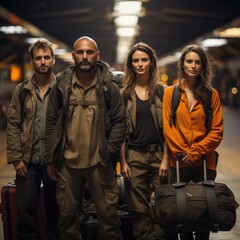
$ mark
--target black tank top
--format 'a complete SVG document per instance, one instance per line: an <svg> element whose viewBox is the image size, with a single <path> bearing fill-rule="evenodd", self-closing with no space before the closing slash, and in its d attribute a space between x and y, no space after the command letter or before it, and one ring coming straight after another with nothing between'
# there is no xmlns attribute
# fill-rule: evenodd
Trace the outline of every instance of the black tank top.
<svg viewBox="0 0 240 240"><path fill-rule="evenodd" d="M150 109L150 100L142 100L136 95L136 128L133 134L134 135L130 137L129 142L129 146L133 146L137 147L146 146L150 144L159 144L159 140L157 132L155 127L153 118Z"/></svg>

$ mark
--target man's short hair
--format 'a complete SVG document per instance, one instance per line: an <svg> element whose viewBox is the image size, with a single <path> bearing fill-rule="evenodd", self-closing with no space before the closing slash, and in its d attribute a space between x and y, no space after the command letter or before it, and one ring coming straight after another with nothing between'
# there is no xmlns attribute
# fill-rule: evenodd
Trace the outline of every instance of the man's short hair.
<svg viewBox="0 0 240 240"><path fill-rule="evenodd" d="M52 47L52 43L46 39L40 39L38 40L34 43L30 45L28 52L29 52L31 58L33 59L34 56L33 55L34 49L49 49L51 52L52 57L54 57L54 55Z"/></svg>

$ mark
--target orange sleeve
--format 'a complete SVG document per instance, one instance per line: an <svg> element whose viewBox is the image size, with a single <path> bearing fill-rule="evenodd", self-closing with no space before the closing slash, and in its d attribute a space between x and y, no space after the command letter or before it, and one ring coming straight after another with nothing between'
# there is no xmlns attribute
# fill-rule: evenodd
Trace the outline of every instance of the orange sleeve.
<svg viewBox="0 0 240 240"><path fill-rule="evenodd" d="M223 131L224 127L223 120L222 106L221 106L219 97L218 93L214 88L212 91L212 95L211 108L213 109L211 127L210 132L200 141L193 143L190 148L188 153L191 157L191 154L194 161L195 159L195 153L198 152L202 154L207 154L212 152L218 147L222 140L223 136Z"/></svg>

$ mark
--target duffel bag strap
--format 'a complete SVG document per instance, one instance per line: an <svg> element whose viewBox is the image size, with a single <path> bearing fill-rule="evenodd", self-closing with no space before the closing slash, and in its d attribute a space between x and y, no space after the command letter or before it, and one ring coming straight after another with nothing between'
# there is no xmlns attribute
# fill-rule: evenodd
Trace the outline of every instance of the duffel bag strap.
<svg viewBox="0 0 240 240"><path fill-rule="evenodd" d="M175 187L176 193L177 212L177 223L176 232L180 233L181 232L183 231L184 224L185 226L187 222L187 204L185 187L185 183L181 182L183 183L176 183L172 185Z"/></svg>
<svg viewBox="0 0 240 240"><path fill-rule="evenodd" d="M202 183L204 187L206 195L209 212L209 214L210 230L213 232L218 232L219 230L219 223L218 208L216 199L216 195L214 189L214 181L213 181L207 180L209 181L205 181Z"/></svg>

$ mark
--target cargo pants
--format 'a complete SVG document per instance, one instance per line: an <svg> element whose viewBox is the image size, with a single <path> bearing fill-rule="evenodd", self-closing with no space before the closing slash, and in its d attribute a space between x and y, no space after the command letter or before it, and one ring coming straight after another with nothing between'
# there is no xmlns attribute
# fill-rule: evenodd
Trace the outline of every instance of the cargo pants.
<svg viewBox="0 0 240 240"><path fill-rule="evenodd" d="M151 195L154 191L160 184L159 169L162 157L162 152L142 152L132 149L128 149L128 155L127 162L131 172L132 181L125 181L127 200L128 210L132 218L133 225L133 229L134 237L138 240L146 240L165 239L165 234L161 227L155 222L154 215L151 206L150 201Z"/></svg>
<svg viewBox="0 0 240 240"><path fill-rule="evenodd" d="M81 211L83 201L85 185L87 184L96 209L99 227L99 240L120 240L122 239L120 227L120 220L117 213L118 197L118 192L119 188L115 177L113 173L113 168L110 161L108 166L104 166L100 163L94 166L84 169L76 169L70 168L64 165L60 171L61 175L57 184L57 199L59 207L59 220L60 240L64 240L68 239L75 240L82 240L80 225Z"/></svg>

